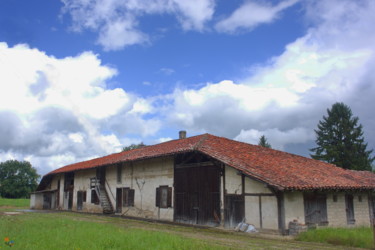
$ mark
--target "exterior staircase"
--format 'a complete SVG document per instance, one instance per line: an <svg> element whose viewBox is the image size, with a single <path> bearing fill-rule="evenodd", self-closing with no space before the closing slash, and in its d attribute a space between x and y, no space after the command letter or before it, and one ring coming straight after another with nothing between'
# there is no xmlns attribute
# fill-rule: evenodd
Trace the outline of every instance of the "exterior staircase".
<svg viewBox="0 0 375 250"><path fill-rule="evenodd" d="M114 209L112 205L107 192L103 184L102 186L97 178L91 178L90 181L90 186L95 189L96 193L99 198L100 203L103 209L103 213L106 214L110 214L114 213Z"/></svg>
<svg viewBox="0 0 375 250"><path fill-rule="evenodd" d="M106 214L110 214L114 213L114 210L110 201L107 193L105 189L101 184L99 187L100 192L99 197L100 203L103 209L103 213Z"/></svg>

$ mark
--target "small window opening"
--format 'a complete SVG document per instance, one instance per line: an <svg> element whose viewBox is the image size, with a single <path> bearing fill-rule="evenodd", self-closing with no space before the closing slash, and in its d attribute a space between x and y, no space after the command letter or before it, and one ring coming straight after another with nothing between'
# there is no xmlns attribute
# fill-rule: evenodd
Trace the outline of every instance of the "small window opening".
<svg viewBox="0 0 375 250"><path fill-rule="evenodd" d="M118 164L117 167L117 183L121 183L122 181L122 164Z"/></svg>
<svg viewBox="0 0 375 250"><path fill-rule="evenodd" d="M99 205L99 197L98 197L96 192L93 188L91 191L91 203L98 205Z"/></svg>
<svg viewBox="0 0 375 250"><path fill-rule="evenodd" d="M338 198L337 195L333 195L333 202L337 202Z"/></svg>
<svg viewBox="0 0 375 250"><path fill-rule="evenodd" d="M135 193L134 189L127 188L123 188L123 207L133 207L134 205L134 193Z"/></svg>
<svg viewBox="0 0 375 250"><path fill-rule="evenodd" d="M161 186L156 189L156 207L165 208L172 207L172 188L167 186Z"/></svg>

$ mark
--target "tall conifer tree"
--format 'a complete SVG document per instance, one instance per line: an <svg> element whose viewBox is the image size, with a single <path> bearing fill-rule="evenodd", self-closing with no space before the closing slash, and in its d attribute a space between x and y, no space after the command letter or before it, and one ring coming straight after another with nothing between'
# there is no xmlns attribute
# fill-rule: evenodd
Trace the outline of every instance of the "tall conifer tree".
<svg viewBox="0 0 375 250"><path fill-rule="evenodd" d="M331 109L327 109L328 116L323 116L323 120L319 121L317 128L315 131L317 137L316 140L317 147L310 149L312 158L334 164L345 169L362 170L371 170L372 166L371 165L375 158L371 156L373 150L367 150L367 145L364 141L363 133L361 124L358 125L359 117L353 117L350 107L342 103L334 103Z"/></svg>
<svg viewBox="0 0 375 250"><path fill-rule="evenodd" d="M259 140L258 145L261 146L269 148L273 148L271 146L268 142L265 136L263 135L262 135Z"/></svg>

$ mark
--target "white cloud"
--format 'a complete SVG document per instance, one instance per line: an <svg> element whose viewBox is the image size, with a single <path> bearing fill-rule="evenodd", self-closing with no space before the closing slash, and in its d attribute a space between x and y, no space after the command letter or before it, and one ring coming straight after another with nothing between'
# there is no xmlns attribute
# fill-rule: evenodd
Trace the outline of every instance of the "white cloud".
<svg viewBox="0 0 375 250"><path fill-rule="evenodd" d="M242 30L250 31L260 24L270 23L277 19L282 11L298 2L298 0L286 0L281 2L274 6L271 5L271 3L264 1L247 1L241 6L237 9L227 18L220 21L216 24L216 30L220 32L233 33Z"/></svg>
<svg viewBox="0 0 375 250"><path fill-rule="evenodd" d="M168 121L195 133L208 132L255 143L261 135L265 134L276 148L285 149L294 144L303 144L306 152L315 137L314 130L318 122L334 102L342 101L352 107L354 115L359 116L360 122L364 125L365 137L368 141L370 149L375 147L375 133L371 130L375 125L371 103L375 93L375 75L373 71L375 64L375 33L370 31L375 23L375 2L371 1L356 2L352 1L321 1L305 5L307 22L312 24L304 36L287 45L284 52L263 64L251 67L248 76L235 82L231 81L223 81L216 83L210 83L200 89L179 89L174 92L172 109L168 116ZM312 18L310 13L315 14Z"/></svg>
<svg viewBox="0 0 375 250"><path fill-rule="evenodd" d="M144 33L138 25L138 20L144 15L158 15L167 14L174 15L178 20L184 30L192 30L203 31L207 22L211 20L214 12L214 0L195 0L191 1L177 0L158 0L130 1L120 0L116 1L112 0L96 0L92 1L82 0L61 0L64 5L62 12L64 14L69 13L72 19L72 31L80 32L87 29L99 33L97 43L103 46L105 50L119 50L127 46L146 43L150 41L148 35Z"/></svg>
<svg viewBox="0 0 375 250"><path fill-rule="evenodd" d="M45 164L39 167L44 175L48 169L55 168L76 161L112 153L119 150L129 134L146 135L153 135L160 127L159 119L153 118L146 119L142 117L153 112L151 101L128 93L119 88L109 89L106 83L117 74L116 69L103 65L97 56L90 52L85 52L74 57L56 58L36 49L32 49L25 45L10 47L5 43L0 43L0 71L5 73L0 74L0 138L0 158L5 159L12 158L31 159L33 164Z"/></svg>

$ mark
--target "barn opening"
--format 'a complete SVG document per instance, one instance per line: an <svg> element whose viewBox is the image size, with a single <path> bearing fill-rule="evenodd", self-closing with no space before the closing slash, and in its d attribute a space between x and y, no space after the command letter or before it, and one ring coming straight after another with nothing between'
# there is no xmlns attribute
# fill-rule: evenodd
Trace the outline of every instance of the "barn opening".
<svg viewBox="0 0 375 250"><path fill-rule="evenodd" d="M321 226L328 225L327 210L327 205L326 200L327 198L325 194L313 193L306 193L305 192L304 197L305 222L308 227L316 226L317 225Z"/></svg>
<svg viewBox="0 0 375 250"><path fill-rule="evenodd" d="M180 155L175 158L174 181L175 199L174 221L182 223L217 226L221 223L220 204L220 177L221 169L213 164L208 157L198 153L189 153Z"/></svg>

